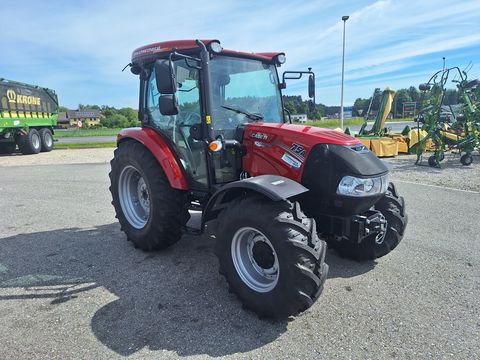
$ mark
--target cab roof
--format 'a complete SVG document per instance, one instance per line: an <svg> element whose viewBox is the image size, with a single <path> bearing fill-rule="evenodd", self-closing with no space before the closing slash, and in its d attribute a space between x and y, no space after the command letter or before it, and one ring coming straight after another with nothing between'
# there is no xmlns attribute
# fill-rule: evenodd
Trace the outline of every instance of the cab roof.
<svg viewBox="0 0 480 360"><path fill-rule="evenodd" d="M166 54L175 49L179 51L184 50L189 50L198 49L198 45L196 44L196 40L174 40L170 41L167 41L150 44L135 49L132 54L132 63L142 63L151 60L156 57L160 57L162 54ZM235 51L234 50L222 49L222 54L226 54L234 56L251 58L269 62L273 61L274 57L280 54L285 54L282 52L269 52L251 53ZM211 42L215 41L219 42L220 41L211 39L209 40L201 40L207 47Z"/></svg>

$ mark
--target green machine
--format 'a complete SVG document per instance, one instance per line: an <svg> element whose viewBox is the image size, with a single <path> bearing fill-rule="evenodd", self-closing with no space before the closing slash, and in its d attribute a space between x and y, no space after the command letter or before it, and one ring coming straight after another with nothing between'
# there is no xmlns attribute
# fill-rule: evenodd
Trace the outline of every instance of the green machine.
<svg viewBox="0 0 480 360"><path fill-rule="evenodd" d="M395 96L395 92L387 87L383 92L378 88L376 88L371 98L367 112L365 115L365 121L362 125L359 131L355 136L368 148L372 151L379 157L389 157L398 155L399 152L408 152L408 145L403 134L389 134L388 130L385 127L386 120L391 112L393 100ZM380 105L373 124L371 128L367 130L367 123L372 107L372 103L381 95ZM350 134L348 127L346 133Z"/></svg>
<svg viewBox="0 0 480 360"><path fill-rule="evenodd" d="M388 116L391 110L393 101L396 92L388 88L385 89L381 94L382 97L380 103L380 107L376 115L374 122L371 129L369 130L366 129L368 117L370 113L373 102L376 96L380 95L380 89L376 88L370 102L369 107L365 116L365 122L361 127L358 134L359 137L366 136L384 136L387 132L385 129L385 123Z"/></svg>
<svg viewBox="0 0 480 360"><path fill-rule="evenodd" d="M429 157L428 164L433 167L440 167L440 163L444 160L446 150L454 149L458 151L462 165L469 165L473 162L472 152L479 148L480 111L480 83L479 79L471 81L467 80L467 73L456 67L439 70L430 78L428 82L419 86L423 96L422 109L420 115L423 119L422 130L428 134L422 138L417 149L417 159L416 164L420 163L427 141L433 142L434 154ZM455 122L451 127L446 119L442 118L441 113L446 91L446 84L453 74L452 82L456 83L459 94L459 101L461 105L459 113L455 115Z"/></svg>
<svg viewBox="0 0 480 360"><path fill-rule="evenodd" d="M17 145L21 153L26 154L35 154L41 151L51 151L53 148L53 138L54 128L57 124L58 116L58 99L54 90L37 86L8 80L0 78L0 153L12 153L16 151Z"/></svg>

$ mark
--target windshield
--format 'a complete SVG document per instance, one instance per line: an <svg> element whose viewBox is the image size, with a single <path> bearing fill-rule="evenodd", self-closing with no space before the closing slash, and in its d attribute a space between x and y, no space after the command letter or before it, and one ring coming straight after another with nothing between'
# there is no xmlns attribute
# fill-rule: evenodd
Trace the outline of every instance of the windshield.
<svg viewBox="0 0 480 360"><path fill-rule="evenodd" d="M213 97L213 105L212 114L214 131L235 129L241 123L259 121L271 123L283 123L280 93L278 86L278 76L274 65L263 63L257 60L220 56L216 56L211 63L211 81Z"/></svg>

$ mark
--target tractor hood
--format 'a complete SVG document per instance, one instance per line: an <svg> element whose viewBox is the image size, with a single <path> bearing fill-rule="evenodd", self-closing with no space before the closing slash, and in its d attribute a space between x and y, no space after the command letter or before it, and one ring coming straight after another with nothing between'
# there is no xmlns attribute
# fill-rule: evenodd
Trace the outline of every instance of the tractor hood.
<svg viewBox="0 0 480 360"><path fill-rule="evenodd" d="M345 198L336 194L336 190L341 179L345 176L364 178L379 177L388 173L388 167L356 138L336 131L307 126L287 124L253 123L245 126L242 141L245 147L246 153L243 159L243 169L251 176L268 174L284 176L302 184L310 190L309 196L316 201L316 209L338 215L357 214L367 210L378 200L379 196L358 198ZM322 204L317 203L322 198Z"/></svg>
<svg viewBox="0 0 480 360"><path fill-rule="evenodd" d="M317 144L330 144L351 146L354 145L359 145L362 143L357 139L349 135L333 130L316 127L291 124L261 123L255 123L246 125L246 132L254 135L258 139L267 141L270 139L262 139L263 135L270 136L272 141L274 138L289 139L299 141L304 145L308 147L312 147Z"/></svg>
<svg viewBox="0 0 480 360"><path fill-rule="evenodd" d="M288 124L254 123L245 125L242 139L247 151L244 160L244 169L252 176L267 174L276 174L288 177L298 182L302 182L302 174L307 163L317 160L318 147L324 148L324 153L328 153L327 157L345 175L350 175L367 177L389 172L384 164L356 138L337 131L309 126Z"/></svg>

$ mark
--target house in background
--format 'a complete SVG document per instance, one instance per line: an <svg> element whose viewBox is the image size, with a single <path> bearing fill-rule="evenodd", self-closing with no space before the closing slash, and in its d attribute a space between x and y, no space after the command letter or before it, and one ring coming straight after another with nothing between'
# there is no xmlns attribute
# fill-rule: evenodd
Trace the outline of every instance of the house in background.
<svg viewBox="0 0 480 360"><path fill-rule="evenodd" d="M83 109L79 110L69 110L66 112L60 112L58 118L58 127L64 128L71 127L81 127L86 128L101 124L100 123L100 111L93 109Z"/></svg>
<svg viewBox="0 0 480 360"><path fill-rule="evenodd" d="M84 109L80 110L67 110L67 117L71 126L82 127L91 127L100 124L100 111L93 109Z"/></svg>
<svg viewBox="0 0 480 360"><path fill-rule="evenodd" d="M65 112L59 112L58 116L57 127L58 128L67 128L71 126L67 117L67 113Z"/></svg>
<svg viewBox="0 0 480 360"><path fill-rule="evenodd" d="M308 119L307 114L294 114L296 115L291 115L292 121L297 122L304 123L308 121Z"/></svg>

